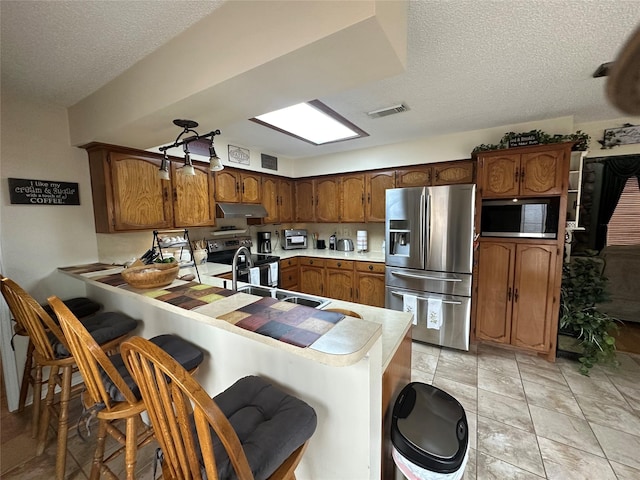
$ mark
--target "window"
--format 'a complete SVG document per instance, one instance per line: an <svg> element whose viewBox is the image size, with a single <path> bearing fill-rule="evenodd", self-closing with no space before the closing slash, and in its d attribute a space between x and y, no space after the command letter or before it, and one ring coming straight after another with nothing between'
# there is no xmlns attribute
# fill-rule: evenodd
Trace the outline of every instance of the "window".
<svg viewBox="0 0 640 480"><path fill-rule="evenodd" d="M607 231L607 245L631 245L640 244L640 191L638 179L633 176L628 179L608 226Z"/></svg>

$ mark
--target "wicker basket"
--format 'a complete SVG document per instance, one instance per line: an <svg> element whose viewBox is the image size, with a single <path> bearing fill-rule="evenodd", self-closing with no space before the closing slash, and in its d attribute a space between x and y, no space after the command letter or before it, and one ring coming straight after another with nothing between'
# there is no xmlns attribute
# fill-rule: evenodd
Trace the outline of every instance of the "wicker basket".
<svg viewBox="0 0 640 480"><path fill-rule="evenodd" d="M145 289L162 287L171 284L178 275L179 267L178 263L159 263L157 264L146 265L127 268L122 271L122 276L128 284L136 288Z"/></svg>

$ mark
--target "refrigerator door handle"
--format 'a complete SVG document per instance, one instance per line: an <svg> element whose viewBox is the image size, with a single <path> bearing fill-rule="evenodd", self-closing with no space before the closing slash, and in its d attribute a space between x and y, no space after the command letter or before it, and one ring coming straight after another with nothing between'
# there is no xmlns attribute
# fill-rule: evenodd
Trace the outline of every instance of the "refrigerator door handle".
<svg viewBox="0 0 640 480"><path fill-rule="evenodd" d="M420 263L422 268L426 267L425 251L428 240L426 230L427 226L426 223L430 220L426 218L426 214L427 200L424 189L423 190L420 197L420 220L419 245Z"/></svg>
<svg viewBox="0 0 640 480"><path fill-rule="evenodd" d="M462 279L458 278L446 278L434 277L426 275L421 275L405 273L396 271L392 271L391 274L396 276L403 277L414 278L426 280L432 280L450 282L462 282Z"/></svg>
<svg viewBox="0 0 640 480"><path fill-rule="evenodd" d="M461 303L463 302L456 301L442 300L441 302L444 304L459 305L463 304ZM402 296L405 295L401 292L396 291L392 291L391 293L396 296ZM419 300L427 300L430 298L426 297L417 296L415 297Z"/></svg>

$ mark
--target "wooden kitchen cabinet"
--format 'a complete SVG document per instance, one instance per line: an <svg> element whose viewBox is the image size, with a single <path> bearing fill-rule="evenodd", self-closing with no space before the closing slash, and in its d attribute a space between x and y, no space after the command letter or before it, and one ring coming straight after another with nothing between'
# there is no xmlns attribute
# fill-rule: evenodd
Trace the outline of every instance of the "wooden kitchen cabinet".
<svg viewBox="0 0 640 480"><path fill-rule="evenodd" d="M561 195L566 188L567 163L570 156L571 142L552 146L548 145L518 148L501 151L486 152L479 155L478 159L481 194L482 198L505 198L531 196L535 197Z"/></svg>
<svg viewBox="0 0 640 480"><path fill-rule="evenodd" d="M558 264L558 247L553 244L521 243L498 241L481 241L479 248L476 298L477 303L475 333L478 339L513 345L526 349L546 353L550 351L552 344L551 340L552 324L558 320L554 316L559 298L555 295Z"/></svg>
<svg viewBox="0 0 640 480"><path fill-rule="evenodd" d="M295 221L295 208L294 185L292 180L280 177L278 180L278 214L280 223L287 223Z"/></svg>
<svg viewBox="0 0 640 480"><path fill-rule="evenodd" d="M299 263L297 257L280 260L279 269L280 267L280 287L287 290L298 291L299 289Z"/></svg>
<svg viewBox="0 0 640 480"><path fill-rule="evenodd" d="M340 221L340 192L341 180L339 176L332 176L328 177L321 177L315 180L316 199L315 204L315 222L335 223Z"/></svg>
<svg viewBox="0 0 640 480"><path fill-rule="evenodd" d="M467 184L474 183L475 179L475 162L471 160L460 160L462 161L444 162L433 165L433 179L432 186L459 184Z"/></svg>
<svg viewBox="0 0 640 480"><path fill-rule="evenodd" d="M209 169L209 164L193 161L195 176L182 175L182 170L173 163L171 177L173 193L173 223L175 227L210 226L215 225L214 179Z"/></svg>
<svg viewBox="0 0 640 480"><path fill-rule="evenodd" d="M355 262L355 267L354 286L355 290L354 301L358 303L385 308L385 267L383 263L369 262Z"/></svg>
<svg viewBox="0 0 640 480"><path fill-rule="evenodd" d="M315 200L316 194L315 181L312 179L298 179L295 183L296 200L295 207L295 220L298 222L311 222L315 221Z"/></svg>
<svg viewBox="0 0 640 480"><path fill-rule="evenodd" d="M84 146L88 153L90 169L96 233L105 233L215 225L214 181L208 164L194 161L193 164L196 175L192 176L183 175L181 167L183 163L174 158L171 159L170 180L161 180L158 176L162 156L155 153L111 145L93 143Z"/></svg>
<svg viewBox="0 0 640 480"><path fill-rule="evenodd" d="M264 224L279 223L278 198L278 182L277 177L269 176L264 175L262 179L262 203L268 215L262 219Z"/></svg>
<svg viewBox="0 0 640 480"><path fill-rule="evenodd" d="M306 257L299 258L300 270L300 291L309 294L323 296L325 295L325 275L324 273L325 269L324 260L316 258Z"/></svg>
<svg viewBox="0 0 640 480"><path fill-rule="evenodd" d="M365 218L366 222L384 222L386 214L386 189L396 188L395 178L397 173L393 170L388 171L378 171L365 174L366 190L365 188L367 198L366 203Z"/></svg>
<svg viewBox="0 0 640 480"><path fill-rule="evenodd" d="M417 165L395 170L395 178L396 188L412 187L427 186L432 184L432 165Z"/></svg>
<svg viewBox="0 0 640 480"><path fill-rule="evenodd" d="M340 197L340 220L344 222L365 223L365 198L366 186L364 174L351 174L349 175L343 175L341 180Z"/></svg>
<svg viewBox="0 0 640 480"><path fill-rule="evenodd" d="M326 286L324 295L330 298L346 301L353 301L353 281L354 277L353 270L354 262L345 260L335 260L325 260L326 273L325 271Z"/></svg>
<svg viewBox="0 0 640 480"><path fill-rule="evenodd" d="M262 179L260 174L245 171L233 170L228 168L215 173L215 181L216 199L218 202L239 203L261 203L261 183Z"/></svg>

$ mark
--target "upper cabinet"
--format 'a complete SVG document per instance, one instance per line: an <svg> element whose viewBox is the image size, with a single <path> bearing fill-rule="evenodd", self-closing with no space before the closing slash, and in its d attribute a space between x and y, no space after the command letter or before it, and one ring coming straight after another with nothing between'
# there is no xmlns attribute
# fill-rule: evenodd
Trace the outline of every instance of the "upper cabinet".
<svg viewBox="0 0 640 480"><path fill-rule="evenodd" d="M262 179L260 174L248 171L242 171L226 169L215 173L215 183L216 199L218 202L237 203L261 203L261 183Z"/></svg>
<svg viewBox="0 0 640 480"><path fill-rule="evenodd" d="M365 223L365 193L366 189L365 174L357 174L343 175L341 183L340 203L341 207L340 220L344 222Z"/></svg>
<svg viewBox="0 0 640 480"><path fill-rule="evenodd" d="M183 175L181 169L177 168L175 163L172 164L173 214L175 227L208 226L215 225L214 179L209 169L209 164L193 161L195 176Z"/></svg>
<svg viewBox="0 0 640 480"><path fill-rule="evenodd" d="M109 145L94 143L86 146L89 158L96 232L101 233L211 225L215 224L213 193L214 185L210 173L204 164L193 163L197 174L193 177L182 176L181 170L172 165L171 181L162 180L157 176L162 157L153 153Z"/></svg>
<svg viewBox="0 0 640 480"><path fill-rule="evenodd" d="M341 221L340 216L340 196L341 178L338 176L330 176L326 177L321 177L315 180L316 184L315 222L336 222Z"/></svg>
<svg viewBox="0 0 640 480"><path fill-rule="evenodd" d="M306 178L296 180L295 184L296 200L295 212L296 210L295 220L299 222L311 222L315 221L315 202L316 195L315 180Z"/></svg>
<svg viewBox="0 0 640 480"><path fill-rule="evenodd" d="M532 196L536 197L561 195L564 189L566 172L566 167L570 153L571 144L559 144L557 145L545 145L482 153L478 156L480 185L483 198L494 198Z"/></svg>
<svg viewBox="0 0 640 480"><path fill-rule="evenodd" d="M378 171L367 173L365 176L366 206L365 211L365 218L367 222L385 222L386 195L385 190L395 188L396 184L396 172L392 170L390 171Z"/></svg>
<svg viewBox="0 0 640 480"><path fill-rule="evenodd" d="M434 164L433 169L433 177L432 184L433 186L457 184L469 184L475 182L475 162L471 160L462 160L460 161L446 162Z"/></svg>
<svg viewBox="0 0 640 480"><path fill-rule="evenodd" d="M262 179L262 203L267 211L268 216L263 219L263 223L268 224L290 222L294 222L294 208L293 203L294 199L293 192L293 184L291 180L285 178L267 175L264 175Z"/></svg>
<svg viewBox="0 0 640 480"><path fill-rule="evenodd" d="M418 165L396 170L395 186L398 188L424 186L431 185L432 177L432 171L433 167L430 165Z"/></svg>

